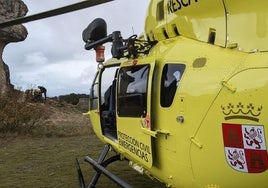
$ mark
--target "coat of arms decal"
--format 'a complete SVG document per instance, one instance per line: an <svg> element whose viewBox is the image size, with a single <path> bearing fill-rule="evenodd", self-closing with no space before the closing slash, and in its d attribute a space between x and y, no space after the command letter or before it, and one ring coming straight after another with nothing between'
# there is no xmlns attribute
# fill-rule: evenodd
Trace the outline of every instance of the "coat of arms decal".
<svg viewBox="0 0 268 188"><path fill-rule="evenodd" d="M242 172L251 173L260 173L266 171L268 167L268 160L267 149L265 141L265 135L264 126L260 125L251 125L235 124L231 124L223 123L222 126L224 145L226 159L229 165L234 169Z"/></svg>

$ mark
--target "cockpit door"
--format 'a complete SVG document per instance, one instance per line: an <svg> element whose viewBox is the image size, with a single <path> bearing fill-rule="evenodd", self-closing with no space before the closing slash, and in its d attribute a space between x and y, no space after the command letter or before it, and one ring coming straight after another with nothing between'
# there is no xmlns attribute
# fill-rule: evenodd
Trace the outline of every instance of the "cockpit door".
<svg viewBox="0 0 268 188"><path fill-rule="evenodd" d="M151 109L152 83L154 68L155 64L146 62L142 63L139 62L138 64L130 65L125 64L121 65L117 78L117 136L118 140L119 148L126 156L130 158L134 161L142 165L151 168L153 160L152 155L151 129Z"/></svg>

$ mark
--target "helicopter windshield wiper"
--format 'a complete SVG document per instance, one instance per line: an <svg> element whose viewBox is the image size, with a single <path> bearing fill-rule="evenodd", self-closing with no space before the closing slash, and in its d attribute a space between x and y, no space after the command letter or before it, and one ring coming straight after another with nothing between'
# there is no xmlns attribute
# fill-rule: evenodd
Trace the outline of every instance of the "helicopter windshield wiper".
<svg viewBox="0 0 268 188"><path fill-rule="evenodd" d="M87 8L94 6L112 1L114 0L87 0L82 2L81 2L70 5L55 9L47 11L32 15L15 19L7 21L0 23L0 28L8 27L14 25L25 23L51 17L56 16L67 13Z"/></svg>

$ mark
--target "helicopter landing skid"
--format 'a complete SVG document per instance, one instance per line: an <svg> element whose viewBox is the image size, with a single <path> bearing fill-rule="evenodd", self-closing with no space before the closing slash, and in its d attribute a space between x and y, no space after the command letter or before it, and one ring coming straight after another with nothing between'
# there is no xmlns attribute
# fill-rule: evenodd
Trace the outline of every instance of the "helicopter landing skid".
<svg viewBox="0 0 268 188"><path fill-rule="evenodd" d="M88 156L86 156L84 160L94 167L93 168L97 171L96 172L87 188L94 188L96 185L102 173L103 174L105 175L114 182L121 187L128 188L132 187L127 183L112 173L106 169L107 166L113 162L120 160L120 155L116 155L109 158L105 160L106 157L110 149L110 145L109 144L105 144L104 148L98 160L98 162L94 161L93 159ZM84 180L78 161L77 162L77 166L79 182L81 188L86 188Z"/></svg>

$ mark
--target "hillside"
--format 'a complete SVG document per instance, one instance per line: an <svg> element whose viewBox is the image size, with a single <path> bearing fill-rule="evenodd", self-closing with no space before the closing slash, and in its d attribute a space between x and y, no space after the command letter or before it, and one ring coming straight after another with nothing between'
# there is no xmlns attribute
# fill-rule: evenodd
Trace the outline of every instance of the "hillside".
<svg viewBox="0 0 268 188"><path fill-rule="evenodd" d="M33 136L44 136L48 137L55 136L66 136L83 135L88 134L91 132L89 120L89 117L82 114L87 111L84 109L82 110L79 106L70 104L53 99L49 99L35 102L25 100L24 93L18 93L6 98L0 98L0 135L3 137L10 135Z"/></svg>

